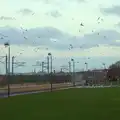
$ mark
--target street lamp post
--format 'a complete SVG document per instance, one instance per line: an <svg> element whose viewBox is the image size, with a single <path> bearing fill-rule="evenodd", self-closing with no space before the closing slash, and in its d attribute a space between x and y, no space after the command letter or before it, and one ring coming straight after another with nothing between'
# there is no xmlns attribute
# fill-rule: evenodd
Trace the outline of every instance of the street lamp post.
<svg viewBox="0 0 120 120"><path fill-rule="evenodd" d="M12 56L12 76L14 72L14 56Z"/></svg>
<svg viewBox="0 0 120 120"><path fill-rule="evenodd" d="M50 71L52 74L52 54L50 53L48 53L48 55L50 58Z"/></svg>
<svg viewBox="0 0 120 120"><path fill-rule="evenodd" d="M8 58L6 53L6 60L5 61L6 65L5 63L6 67L6 77L8 74L8 64L7 66L8 62Z"/></svg>
<svg viewBox="0 0 120 120"><path fill-rule="evenodd" d="M49 75L49 56L47 56L47 69Z"/></svg>
<svg viewBox="0 0 120 120"><path fill-rule="evenodd" d="M50 58L50 64L51 62L50 67L51 72L50 70L51 74L52 72L52 54L50 53L48 53L48 57Z"/></svg>
<svg viewBox="0 0 120 120"><path fill-rule="evenodd" d="M75 86L75 63L74 59L71 59L71 60L73 63L73 86Z"/></svg>
<svg viewBox="0 0 120 120"><path fill-rule="evenodd" d="M44 72L44 62L42 62L42 72Z"/></svg>
<svg viewBox="0 0 120 120"><path fill-rule="evenodd" d="M8 98L10 95L10 44L7 42L3 44L5 45L3 46L8 47L8 71L7 69L8 77Z"/></svg>
<svg viewBox="0 0 120 120"><path fill-rule="evenodd" d="M106 65L107 64L103 63L102 64L104 68L104 73L105 71L104 76L104 84L107 84L106 73L107 75Z"/></svg>
<svg viewBox="0 0 120 120"><path fill-rule="evenodd" d="M85 72L87 77L87 81L89 81L88 76L88 64L89 63L85 62ZM93 85L93 81L92 79L92 83ZM91 82L90 81L90 83L91 83Z"/></svg>
<svg viewBox="0 0 120 120"><path fill-rule="evenodd" d="M88 64L89 63L85 62L86 71L88 71Z"/></svg>
<svg viewBox="0 0 120 120"><path fill-rule="evenodd" d="M50 64L51 62L50 67L51 71L49 72L51 72L50 77L51 89L51 93L52 91L52 54L50 53L48 53L48 57L50 58Z"/></svg>
<svg viewBox="0 0 120 120"><path fill-rule="evenodd" d="M70 61L68 62L69 66L69 74L71 74L71 62Z"/></svg>

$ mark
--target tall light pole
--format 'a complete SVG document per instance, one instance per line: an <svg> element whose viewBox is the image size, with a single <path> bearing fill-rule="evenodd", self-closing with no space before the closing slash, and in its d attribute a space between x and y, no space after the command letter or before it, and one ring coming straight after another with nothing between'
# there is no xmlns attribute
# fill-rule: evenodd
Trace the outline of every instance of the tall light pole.
<svg viewBox="0 0 120 120"><path fill-rule="evenodd" d="M8 71L7 69L8 75L8 98L10 95L10 44L7 42L3 44L5 45L3 46L8 47Z"/></svg>
<svg viewBox="0 0 120 120"><path fill-rule="evenodd" d="M44 72L44 62L42 62L42 72Z"/></svg>
<svg viewBox="0 0 120 120"><path fill-rule="evenodd" d="M68 62L69 66L69 74L71 74L71 62L70 61Z"/></svg>
<svg viewBox="0 0 120 120"><path fill-rule="evenodd" d="M48 53L48 55L50 58L50 71L52 74L52 54L50 53Z"/></svg>
<svg viewBox="0 0 120 120"><path fill-rule="evenodd" d="M47 56L47 65L48 75L49 73L49 56Z"/></svg>
<svg viewBox="0 0 120 120"><path fill-rule="evenodd" d="M48 53L48 55L50 58L50 71L52 74L52 54L50 53Z"/></svg>
<svg viewBox="0 0 120 120"><path fill-rule="evenodd" d="M8 74L8 58L6 53L6 58L5 62L6 68L6 77Z"/></svg>
<svg viewBox="0 0 120 120"><path fill-rule="evenodd" d="M14 62L15 56L12 56L12 76L14 73Z"/></svg>
<svg viewBox="0 0 120 120"><path fill-rule="evenodd" d="M85 71L87 78L86 76L88 82L88 64L89 63L85 62ZM93 85L93 81L92 79L92 83Z"/></svg>
<svg viewBox="0 0 120 120"><path fill-rule="evenodd" d="M85 64L86 71L88 71L88 63L86 61Z"/></svg>
<svg viewBox="0 0 120 120"><path fill-rule="evenodd" d="M75 86L75 63L74 59L71 59L71 60L73 63L73 86Z"/></svg>
<svg viewBox="0 0 120 120"><path fill-rule="evenodd" d="M105 82L103 83L107 84L107 81L105 77L106 77L107 72L106 68L106 64L104 63L101 64L103 65L105 74L104 73Z"/></svg>
<svg viewBox="0 0 120 120"><path fill-rule="evenodd" d="M51 74L50 78L51 88L51 93L52 91L52 54L50 53L48 53L48 57L50 57L50 63L51 63L50 67L51 71L50 70Z"/></svg>

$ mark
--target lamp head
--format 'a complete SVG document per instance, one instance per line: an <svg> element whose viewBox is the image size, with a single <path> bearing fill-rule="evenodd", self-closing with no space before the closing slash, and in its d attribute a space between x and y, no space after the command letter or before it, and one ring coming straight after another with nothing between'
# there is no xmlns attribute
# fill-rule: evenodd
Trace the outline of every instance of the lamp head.
<svg viewBox="0 0 120 120"><path fill-rule="evenodd" d="M5 42L4 45L6 47L10 46L9 42Z"/></svg>
<svg viewBox="0 0 120 120"><path fill-rule="evenodd" d="M74 61L74 59L71 59L71 61Z"/></svg>
<svg viewBox="0 0 120 120"><path fill-rule="evenodd" d="M52 53L48 53L49 57L51 54Z"/></svg>

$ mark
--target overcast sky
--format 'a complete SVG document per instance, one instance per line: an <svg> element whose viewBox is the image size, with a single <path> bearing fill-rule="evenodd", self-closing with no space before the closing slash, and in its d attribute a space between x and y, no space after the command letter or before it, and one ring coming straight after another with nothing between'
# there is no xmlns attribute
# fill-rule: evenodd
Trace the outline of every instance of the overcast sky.
<svg viewBox="0 0 120 120"><path fill-rule="evenodd" d="M27 61L26 67L16 68L16 72L32 71L33 67L31 66L36 63L37 60L41 61L46 60L47 53L51 52L53 56L53 65L56 70L60 70L60 65L68 65L68 61L72 58L74 58L76 62L76 70L84 69L85 67L84 63L88 61L88 68L103 68L102 63L106 63L107 68L111 64L120 59L120 14L120 0L63 0L65 1L59 0L0 0L0 53L3 57L7 52L7 48L4 47L3 43L9 41L11 45L11 56L16 56L16 61ZM2 73L4 70L4 66L2 63L0 70ZM0 60L4 62L4 58ZM35 69L39 70L39 67Z"/></svg>

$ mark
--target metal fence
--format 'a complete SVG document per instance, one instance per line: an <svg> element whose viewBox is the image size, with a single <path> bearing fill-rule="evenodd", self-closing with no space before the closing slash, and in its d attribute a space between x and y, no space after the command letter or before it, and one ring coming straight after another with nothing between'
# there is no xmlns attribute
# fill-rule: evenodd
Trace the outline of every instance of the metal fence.
<svg viewBox="0 0 120 120"><path fill-rule="evenodd" d="M120 84L120 80L119 79L112 81L106 78L104 80L104 74L97 74L99 73L93 74L89 72L89 74L84 72L79 72L81 73L76 73L74 77L73 78L72 74L53 74L35 75L9 75L11 76L5 75L0 75L0 97L5 96L16 94L26 93L30 92L41 91L51 91L62 88L67 88L73 86L74 86L74 83L72 82L75 82L75 86L90 86L94 85L96 86L103 85L107 86L114 85L118 86ZM92 79L91 77L92 75Z"/></svg>
<svg viewBox="0 0 120 120"><path fill-rule="evenodd" d="M4 96L10 94L23 93L27 92L40 91L52 91L56 89L64 88L72 86L71 77L70 75L55 75L49 74L51 75L10 75L9 77L4 75L1 75L0 78L0 96Z"/></svg>

